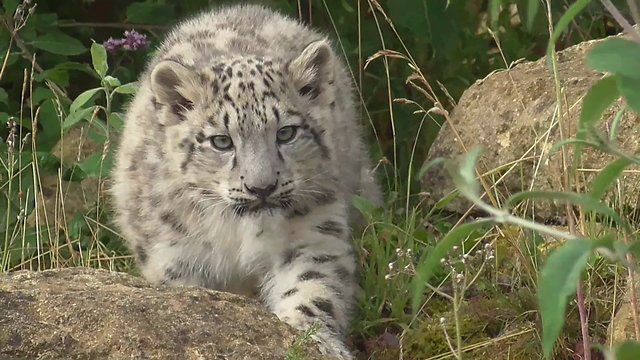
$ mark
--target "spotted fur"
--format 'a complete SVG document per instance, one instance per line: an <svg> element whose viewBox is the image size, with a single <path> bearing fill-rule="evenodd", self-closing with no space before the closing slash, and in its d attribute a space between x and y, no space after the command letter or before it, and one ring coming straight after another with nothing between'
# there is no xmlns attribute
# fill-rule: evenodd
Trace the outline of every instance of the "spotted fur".
<svg viewBox="0 0 640 360"><path fill-rule="evenodd" d="M140 78L140 87L127 112L111 189L115 201L118 225L138 259L143 275L151 282L201 286L258 297L282 319L302 331L318 321L323 325L314 336L324 354L348 360L352 357L343 342L355 295L355 260L350 231L354 216L350 201L358 193L379 204L379 194L364 147L349 74L326 37L296 21L262 6L242 5L207 11L176 26L159 48Z"/></svg>

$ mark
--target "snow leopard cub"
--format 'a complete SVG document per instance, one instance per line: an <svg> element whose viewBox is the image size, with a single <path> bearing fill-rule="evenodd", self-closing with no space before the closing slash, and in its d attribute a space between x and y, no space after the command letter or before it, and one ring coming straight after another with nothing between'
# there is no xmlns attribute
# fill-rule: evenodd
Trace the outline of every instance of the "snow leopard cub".
<svg viewBox="0 0 640 360"><path fill-rule="evenodd" d="M282 320L301 330L320 321L315 337L325 355L345 359L353 358L343 343L357 287L355 279L356 260L349 227L355 214L349 203L355 193L380 203L379 189L373 180L352 95L351 77L342 61L336 56L327 38L298 22L262 6L244 5L211 10L179 24L166 38L140 77L140 88L129 107L114 170L112 191L116 209L116 222L134 253L145 278L156 283L199 286L258 297Z"/></svg>

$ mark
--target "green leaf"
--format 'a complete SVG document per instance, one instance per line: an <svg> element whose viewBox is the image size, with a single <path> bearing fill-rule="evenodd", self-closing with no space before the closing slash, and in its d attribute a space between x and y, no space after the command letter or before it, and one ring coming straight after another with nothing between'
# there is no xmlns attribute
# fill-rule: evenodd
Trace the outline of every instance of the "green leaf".
<svg viewBox="0 0 640 360"><path fill-rule="evenodd" d="M608 165L604 168L592 182L591 186L591 190L589 196L595 199L600 199L604 194L613 182L617 180L625 169L632 163L629 159L623 158L619 158Z"/></svg>
<svg viewBox="0 0 640 360"><path fill-rule="evenodd" d="M612 73L618 75L622 75L640 80L640 66L637 65L640 63L640 44L633 41L616 37L612 37L605 40L595 46L589 53L586 61L588 66L595 70Z"/></svg>
<svg viewBox="0 0 640 360"><path fill-rule="evenodd" d="M52 33L39 36L30 44L36 48L60 55L78 55L84 53L86 49L79 40L62 33Z"/></svg>
<svg viewBox="0 0 640 360"><path fill-rule="evenodd" d="M495 31L497 30L497 26L500 13L500 9L502 4L502 0L490 0L490 11L491 29Z"/></svg>
<svg viewBox="0 0 640 360"><path fill-rule="evenodd" d="M116 78L111 76L105 76L102 83L103 83L103 87L104 85L108 85L110 87L117 87L121 85L120 81Z"/></svg>
<svg viewBox="0 0 640 360"><path fill-rule="evenodd" d="M117 93L122 94L133 94L137 92L138 88L138 83L136 82L132 82L120 86L113 90Z"/></svg>
<svg viewBox="0 0 640 360"><path fill-rule="evenodd" d="M440 240L435 248L428 252L425 260L421 261L416 271L416 275L412 281L413 294L412 303L412 310L415 315L420 308L420 304L425 287L425 283L429 281L434 272L435 267L439 265L441 260L451 251L453 247L460 244L476 230L482 227L493 223L493 219L483 219L459 226L450 231Z"/></svg>
<svg viewBox="0 0 640 360"><path fill-rule="evenodd" d="M527 29L531 30L533 28L534 22L535 22L537 13L538 13L541 0L529 0L528 3L527 13L526 24Z"/></svg>
<svg viewBox="0 0 640 360"><path fill-rule="evenodd" d="M637 112L640 112L640 78L632 78L618 74L617 78L617 82L618 88L623 97L624 97L628 107Z"/></svg>
<svg viewBox="0 0 640 360"><path fill-rule="evenodd" d="M69 112L73 113L77 111L91 99L98 91L103 90L100 88L96 88L88 90L87 90L80 94L73 102L70 107Z"/></svg>
<svg viewBox="0 0 640 360"><path fill-rule="evenodd" d="M8 94L4 88L0 88L0 103L8 104Z"/></svg>
<svg viewBox="0 0 640 360"><path fill-rule="evenodd" d="M375 204L368 199L364 197L358 195L353 197L352 202L353 206L358 210L369 220L373 215L377 213L378 209Z"/></svg>
<svg viewBox="0 0 640 360"><path fill-rule="evenodd" d="M112 112L109 116L107 120L109 126L118 131L122 130L124 126L124 122L123 118L121 114L116 112Z"/></svg>
<svg viewBox="0 0 640 360"><path fill-rule="evenodd" d="M108 70L107 53L103 45L93 42L91 49L91 54L93 67L100 77L104 78Z"/></svg>
<svg viewBox="0 0 640 360"><path fill-rule="evenodd" d="M477 159L481 152L481 148L475 148L465 155L461 156L461 163L458 167L452 162L445 163L445 166L450 173L457 188L460 194L468 198L479 198L480 186L476 179L475 166Z"/></svg>
<svg viewBox="0 0 640 360"><path fill-rule="evenodd" d="M112 167L113 161L111 151L106 153L97 153L92 155L86 159L81 163L78 164L80 168L84 171L87 176L95 178L99 178L108 176Z"/></svg>
<svg viewBox="0 0 640 360"><path fill-rule="evenodd" d="M92 106L90 107L81 109L68 115L66 119L64 120L63 125L63 129L67 129L84 119L89 119L89 118L98 106Z"/></svg>
<svg viewBox="0 0 640 360"><path fill-rule="evenodd" d="M550 39L547 49L547 61L550 63L555 47L557 41L564 30L570 25L572 21L592 0L578 0L572 4L563 15L555 26L554 31Z"/></svg>
<svg viewBox="0 0 640 360"><path fill-rule="evenodd" d="M574 193L558 192L532 191L524 191L513 195L505 201L503 207L505 210L510 208L514 204L524 200L533 199L561 200L568 201L571 203L578 204L590 210L606 215L623 227L628 234L632 234L633 232L629 224L613 210L597 200L586 195Z"/></svg>
<svg viewBox="0 0 640 360"><path fill-rule="evenodd" d="M615 349L615 360L637 360L640 353L640 342L634 341L626 341L618 345Z"/></svg>
<svg viewBox="0 0 640 360"><path fill-rule="evenodd" d="M127 7L126 14L128 22L138 24L165 25L173 20L174 20L174 6L166 4L164 0L148 0L144 2L136 2L132 3Z"/></svg>
<svg viewBox="0 0 640 360"><path fill-rule="evenodd" d="M543 338L543 349L545 357L549 357L553 348L554 344L564 325L566 306L569 299L575 292L581 273L585 267L594 245L591 241L583 238L570 240L550 255L540 273L538 294L539 310L542 318Z"/></svg>
<svg viewBox="0 0 640 360"><path fill-rule="evenodd" d="M2 4L4 9L6 13L11 15L12 17L15 12L17 8L21 1L22 0L2 0Z"/></svg>
<svg viewBox="0 0 640 360"><path fill-rule="evenodd" d="M604 113L620 96L617 85L616 76L607 76L599 81L590 88L583 100L579 122L580 126L584 128L594 125L601 120Z"/></svg>

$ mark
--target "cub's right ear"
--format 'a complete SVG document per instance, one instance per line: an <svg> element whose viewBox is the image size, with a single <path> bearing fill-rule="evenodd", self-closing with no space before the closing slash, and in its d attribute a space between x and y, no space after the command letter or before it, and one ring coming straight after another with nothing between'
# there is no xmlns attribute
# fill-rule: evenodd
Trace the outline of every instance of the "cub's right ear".
<svg viewBox="0 0 640 360"><path fill-rule="evenodd" d="M199 100L199 94L197 90L197 84L195 81L195 74L184 66L174 61L166 60L156 65L152 71L150 77L150 81L151 89L155 95L158 102L170 106L176 110L191 109L194 103Z"/></svg>

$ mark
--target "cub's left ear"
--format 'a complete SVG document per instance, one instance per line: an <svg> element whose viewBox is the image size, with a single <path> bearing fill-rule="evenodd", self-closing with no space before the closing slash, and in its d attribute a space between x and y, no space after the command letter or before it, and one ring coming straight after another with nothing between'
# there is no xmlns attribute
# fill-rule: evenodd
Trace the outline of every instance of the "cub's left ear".
<svg viewBox="0 0 640 360"><path fill-rule="evenodd" d="M297 58L292 61L289 66L289 70L293 77L295 85L300 93L302 95L311 99L317 99L327 87L327 85L334 81L334 67L335 57L331 48L327 42L323 40L319 40L308 45Z"/></svg>

